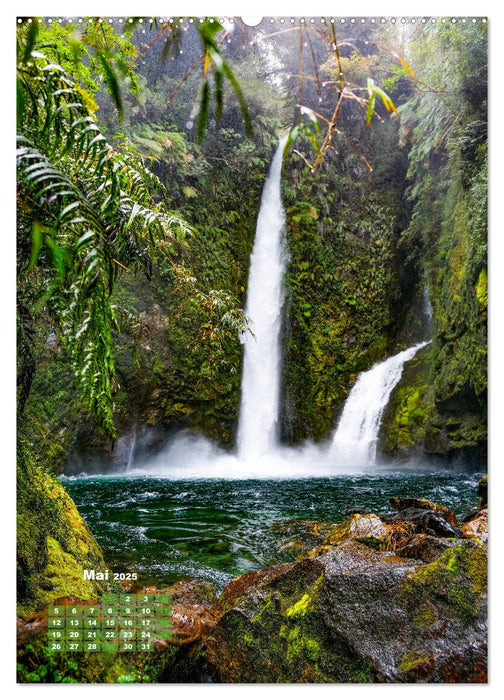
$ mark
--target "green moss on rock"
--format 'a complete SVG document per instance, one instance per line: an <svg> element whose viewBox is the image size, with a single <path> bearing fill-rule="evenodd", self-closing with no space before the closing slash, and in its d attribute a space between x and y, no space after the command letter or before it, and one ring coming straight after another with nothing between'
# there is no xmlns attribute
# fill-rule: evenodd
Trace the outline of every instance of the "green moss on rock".
<svg viewBox="0 0 504 700"><path fill-rule="evenodd" d="M286 610L286 614L288 617L293 616L300 616L305 614L308 610L311 600L310 594L304 594L302 598L291 606Z"/></svg>
<svg viewBox="0 0 504 700"><path fill-rule="evenodd" d="M403 584L402 593L412 601L422 606L414 619L426 619L425 614L418 618L420 611L427 611L426 606L433 604L433 599L437 599L450 608L451 615L465 622L477 619L481 603L481 596L485 593L487 585L487 553L485 548L473 542L468 541L452 547L444 552L436 561L417 568Z"/></svg>
<svg viewBox="0 0 504 700"><path fill-rule="evenodd" d="M227 610L206 640L207 656L214 679L223 682L342 682L355 683L376 681L376 675L369 664L354 656L343 638L332 635L321 622L318 611L320 589L324 581L319 564L312 560L305 560L296 565L304 573L292 575L292 566L282 566L267 570L269 575L260 578L243 575L245 589L239 587L239 579L231 584L226 599L231 593L236 607ZM251 598L243 597L251 589L256 587L260 593ZM274 573L274 590L268 590ZM225 608L232 602L227 600Z"/></svg>
<svg viewBox="0 0 504 700"><path fill-rule="evenodd" d="M225 589L215 609L224 611L204 641L210 672L215 680L222 682L337 682L343 683L441 681L464 682L485 677L486 660L485 605L486 581L486 550L473 542L460 540L431 564L423 565L414 560L374 551L350 538L322 555L248 574L234 581Z"/></svg>
<svg viewBox="0 0 504 700"><path fill-rule="evenodd" d="M429 659L429 655L420 651L407 651L404 655L400 663L399 670L404 673L414 670L416 666L427 663Z"/></svg>
<svg viewBox="0 0 504 700"><path fill-rule="evenodd" d="M413 619L413 623L416 627L424 629L433 627L437 622L439 618L438 612L435 606L431 602L427 602L420 605Z"/></svg>
<svg viewBox="0 0 504 700"><path fill-rule="evenodd" d="M58 541L48 535L47 544L48 562L42 574L41 581L42 590L47 586L49 590L40 595L40 600L48 603L52 601L56 591L58 597L75 596L83 600L90 599L96 594L96 587L92 581L85 581L83 575L83 567L77 561L73 555L64 551Z"/></svg>
<svg viewBox="0 0 504 700"><path fill-rule="evenodd" d="M324 538L321 544L307 554L310 556L315 556L328 551L331 547L336 546L348 540L355 540L372 548L378 550L382 550L386 549L388 531L386 526L378 516L373 513L356 513L348 519L337 525L332 527Z"/></svg>
<svg viewBox="0 0 504 700"><path fill-rule="evenodd" d="M85 599L98 596L110 585L106 582L83 581L83 569L105 570L106 566L98 545L72 500L61 484L53 477L30 464L25 463L18 465L17 548L18 612L24 617L40 610L53 600L69 595L76 595Z"/></svg>
<svg viewBox="0 0 504 700"><path fill-rule="evenodd" d="M427 346L405 365L401 380L392 393L383 417L381 433L382 437L382 449L388 453L401 453L424 441L429 419L434 411L434 398L431 382L431 364L433 353L432 347Z"/></svg>

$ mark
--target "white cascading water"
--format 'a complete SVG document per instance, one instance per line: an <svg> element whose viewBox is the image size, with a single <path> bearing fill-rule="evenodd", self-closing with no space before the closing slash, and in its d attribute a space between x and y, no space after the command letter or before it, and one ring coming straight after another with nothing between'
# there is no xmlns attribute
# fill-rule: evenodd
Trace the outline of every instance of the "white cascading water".
<svg viewBox="0 0 504 700"><path fill-rule="evenodd" d="M428 342L422 342L375 365L369 370L360 374L347 399L331 444L329 454L336 464L359 465L359 466L375 464L378 437L382 414L389 400L391 392L400 380L405 363L413 358L419 349L425 346Z"/></svg>
<svg viewBox="0 0 504 700"><path fill-rule="evenodd" d="M250 260L250 266L245 314L249 318L252 335L249 331L243 336L244 354L241 389L241 402L237 442L239 460L245 462L254 461L274 450L278 440L278 424L281 358L280 336L284 295L284 274L287 257L285 247L285 214L281 199L281 174L283 150L286 138L280 141L263 189L253 249Z"/></svg>
<svg viewBox="0 0 504 700"><path fill-rule="evenodd" d="M252 332L243 335L244 355L241 389L241 402L237 440L237 454L230 454L202 436L183 431L174 437L159 455L140 465L133 465L134 445L127 469L130 474L154 474L174 478L285 478L329 476L368 468L375 463L377 442L381 418L392 391L401 378L403 367L427 342L420 343L376 365L370 370L361 374L349 395L331 442L321 447L311 443L296 447L281 446L278 440L281 358L280 340L284 297L284 275L287 259L285 239L285 216L281 199L281 173L283 149L286 139L282 139L275 154L263 189L254 245L251 256L246 307L245 312L249 319Z"/></svg>

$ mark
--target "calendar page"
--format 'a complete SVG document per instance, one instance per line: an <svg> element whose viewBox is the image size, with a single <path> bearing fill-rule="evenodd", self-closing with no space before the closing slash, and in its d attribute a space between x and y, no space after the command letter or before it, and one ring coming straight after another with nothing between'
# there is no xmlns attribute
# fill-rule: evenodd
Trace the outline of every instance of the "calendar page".
<svg viewBox="0 0 504 700"><path fill-rule="evenodd" d="M16 19L17 117L17 680L19 684L307 683L312 684L487 683L487 459L487 17L476 16L344 16L21 16Z"/></svg>

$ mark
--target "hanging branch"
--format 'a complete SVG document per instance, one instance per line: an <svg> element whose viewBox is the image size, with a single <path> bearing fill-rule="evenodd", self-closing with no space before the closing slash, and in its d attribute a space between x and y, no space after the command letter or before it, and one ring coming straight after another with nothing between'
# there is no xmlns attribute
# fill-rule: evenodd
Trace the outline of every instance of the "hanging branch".
<svg viewBox="0 0 504 700"><path fill-rule="evenodd" d="M302 156L298 150L294 151L312 171L320 165L328 150L335 150L332 142L335 135L342 136L364 162L371 172L372 166L366 158L338 127L344 100L351 100L357 103L364 113L366 126L370 125L373 115L380 121L384 119L375 110L376 97L380 98L388 114L398 113L390 97L379 86L374 83L362 52L354 42L346 40L339 43L334 23L324 20L325 30L301 26L297 28L300 38L300 57L299 92L300 98L298 106L299 111L296 126L292 129L286 143L285 152L291 147L298 136L304 136L311 144L316 152L315 159L311 163L308 157ZM319 87L331 87L335 92L335 104L329 118L303 104L302 98L305 79L315 81ZM322 81L319 74L315 54L309 33L309 28L319 39L328 44L328 52L333 57L338 75L335 80ZM348 47L362 60L368 76L367 86L359 86L348 83L344 74L341 46ZM303 56L303 36L307 36L314 67L314 77L305 75ZM407 66L406 61L397 55L393 54L402 65ZM322 134L319 124L319 119L325 126ZM294 27L283 31L293 31ZM413 77L411 69L407 72ZM283 32L276 32L271 35Z"/></svg>
<svg viewBox="0 0 504 700"><path fill-rule="evenodd" d="M303 47L303 27L300 27L299 34L299 69L300 73L299 88L299 103L303 104L304 73ZM298 125L301 120L301 111L298 115Z"/></svg>

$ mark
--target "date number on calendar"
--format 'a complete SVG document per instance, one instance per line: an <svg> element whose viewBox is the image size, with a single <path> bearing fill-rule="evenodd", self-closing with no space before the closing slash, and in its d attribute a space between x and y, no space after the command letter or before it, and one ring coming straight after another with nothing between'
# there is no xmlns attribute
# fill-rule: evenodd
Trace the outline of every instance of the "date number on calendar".
<svg viewBox="0 0 504 700"><path fill-rule="evenodd" d="M83 579L86 580L106 581L110 580L119 581L134 581L138 580L138 572L112 572L107 569L103 571L99 571L92 569L83 569Z"/></svg>

